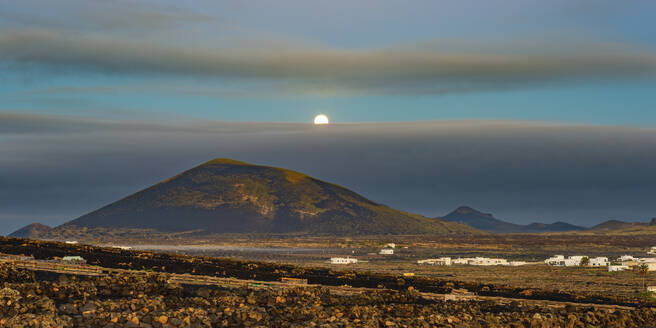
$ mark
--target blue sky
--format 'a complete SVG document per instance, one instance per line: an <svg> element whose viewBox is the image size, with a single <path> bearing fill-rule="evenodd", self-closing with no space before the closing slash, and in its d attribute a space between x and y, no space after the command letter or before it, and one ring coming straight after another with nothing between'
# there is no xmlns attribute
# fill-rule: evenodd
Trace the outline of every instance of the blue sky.
<svg viewBox="0 0 656 328"><path fill-rule="evenodd" d="M656 12L654 1L415 1L411 5L404 1L256 1L199 1L190 6L176 1L27 1L0 1L0 39L5 55L0 56L0 108L6 111L121 119L141 118L308 122L318 113L326 113L335 122L416 121L450 119L500 119L537 120L653 127L656 123L655 104L656 31L651 13ZM446 54L473 58L461 65L481 64L482 73L464 69L437 77L449 66L432 67ZM225 51L235 52L235 57L262 56L245 60L245 68L228 73L211 62ZM113 46L126 57L117 59L87 50L97 40L111 51ZM296 58L309 57L308 64L320 68L284 74ZM425 68L436 71L418 75L423 65L403 72L407 65L414 65L418 56L436 56ZM371 68L359 63L343 69L355 56L366 56L381 62ZM400 64L389 72L356 74L358 69L375 71L395 60ZM138 57L144 53L154 59L162 52L170 53L154 65ZM588 57L605 55L609 56L582 68ZM250 68L279 58L281 62L260 69ZM529 62L526 68L513 68L513 61ZM499 56L508 56L508 63L494 66ZM176 59L185 65L168 70ZM206 67L194 67L199 60L208 60ZM396 56L384 53L388 50L407 53ZM186 57L184 51L201 54ZM347 71L333 74L330 69ZM519 71L506 74L507 69Z"/></svg>

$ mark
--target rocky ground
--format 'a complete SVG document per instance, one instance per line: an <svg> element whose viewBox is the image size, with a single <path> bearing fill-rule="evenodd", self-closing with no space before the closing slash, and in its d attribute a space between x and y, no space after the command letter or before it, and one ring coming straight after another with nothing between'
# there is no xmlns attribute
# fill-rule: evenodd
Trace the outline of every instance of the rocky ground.
<svg viewBox="0 0 656 328"><path fill-rule="evenodd" d="M515 286L502 283L492 284L482 280L464 281L450 277L434 277L424 276L404 277L392 272L376 272L348 267L302 267L289 264L283 264L201 256L190 256L143 251L125 250L84 245L70 245L56 242L25 239L0 237L0 253L32 256L37 259L49 259L71 255L83 256L89 264L110 268L134 270L146 270L170 273L187 273L218 277L272 281L278 281L283 277L294 277L307 279L310 284L334 286L348 285L354 287L377 288L381 286L387 289L404 290L411 288L422 292L439 293L449 293L453 289L466 289L479 295L488 296L601 304L647 307L656 307L656 300L636 295L620 295L610 292L592 292L588 285L596 280L591 280L578 288L566 290L558 290L553 286L541 284L539 278L534 278L536 284L527 284L523 286ZM567 271L557 276L567 276Z"/></svg>
<svg viewBox="0 0 656 328"><path fill-rule="evenodd" d="M580 306L554 307L524 305L520 303L498 304L488 301L436 301L423 298L414 291L395 291L384 289L352 295L337 295L327 288L259 289L240 288L230 289L208 289L167 283L167 274L149 272L113 275L106 277L78 277L21 270L3 263L0 267L0 326L5 327L611 327L648 327L656 324L656 308L645 307L632 310L606 309Z"/></svg>

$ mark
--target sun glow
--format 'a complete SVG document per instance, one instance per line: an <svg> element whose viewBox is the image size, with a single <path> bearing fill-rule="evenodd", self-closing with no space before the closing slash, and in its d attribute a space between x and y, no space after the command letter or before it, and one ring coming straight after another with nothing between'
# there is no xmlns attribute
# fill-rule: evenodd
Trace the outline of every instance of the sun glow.
<svg viewBox="0 0 656 328"><path fill-rule="evenodd" d="M314 119L314 124L317 125L322 125L329 124L329 120L327 116L323 114L319 114L321 115L317 115Z"/></svg>

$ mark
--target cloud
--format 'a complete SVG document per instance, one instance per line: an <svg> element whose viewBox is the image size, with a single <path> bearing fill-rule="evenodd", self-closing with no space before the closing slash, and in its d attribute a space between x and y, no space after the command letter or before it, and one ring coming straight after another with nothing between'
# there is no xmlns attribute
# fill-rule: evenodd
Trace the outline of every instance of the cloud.
<svg viewBox="0 0 656 328"><path fill-rule="evenodd" d="M656 71L656 55L647 50L618 45L583 43L538 44L514 43L483 45L438 41L412 45L400 45L384 49L350 50L300 44L293 46L259 48L255 47L238 48L183 45L86 34L39 29L13 29L0 33L0 62L10 67L44 69L60 72L80 72L126 76L142 75L199 77L230 81L273 83L279 88L286 88L308 93L390 92L403 93L436 93L467 92L482 89L517 87L530 83L637 76L652 76Z"/></svg>
<svg viewBox="0 0 656 328"><path fill-rule="evenodd" d="M351 188L374 200L398 208L435 216L444 214L459 205L468 204L493 213L498 217L522 223L563 220L588 225L610 218L645 220L655 215L656 173L653 169L656 158L656 130L635 128L513 121L450 121L332 125L318 128L309 124L194 121L180 122L137 121L129 122L4 113L0 117L0 153L12 155L0 157L0 217L43 219L49 223L62 223L215 157L228 157L261 164L290 168ZM9 229L9 224L0 221L0 231Z"/></svg>

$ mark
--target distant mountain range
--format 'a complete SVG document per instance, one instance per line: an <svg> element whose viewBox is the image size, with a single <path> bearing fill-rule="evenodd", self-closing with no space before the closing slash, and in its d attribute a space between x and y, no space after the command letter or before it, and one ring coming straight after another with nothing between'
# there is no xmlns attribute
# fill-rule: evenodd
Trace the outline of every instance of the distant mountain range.
<svg viewBox="0 0 656 328"><path fill-rule="evenodd" d="M358 194L343 187L316 179L301 173L281 168L262 166L226 159L214 159L60 226L53 228L37 223L33 223L14 232L9 236L18 237L59 238L91 233L103 235L119 236L119 231L137 232L142 237L153 231L172 234L189 233L196 235L223 233L286 233L358 235L403 234L474 234L486 232L503 233L576 232L589 233L656 233L656 217L651 223L629 222L610 220L588 229L564 222L538 223L523 225L506 222L467 206L462 206L442 217L432 219L419 215L401 211L373 202Z"/></svg>
<svg viewBox="0 0 656 328"><path fill-rule="evenodd" d="M467 206L462 206L443 217L437 218L448 221L463 223L480 230L498 233L525 233L548 232L554 232L577 231L583 230L586 228L563 222L557 222L549 224L541 223L534 223L527 225L521 225L508 222L495 218L492 214L484 213Z"/></svg>
<svg viewBox="0 0 656 328"><path fill-rule="evenodd" d="M67 223L41 235L55 237L61 232L101 230L109 234L112 229L144 229L171 233L195 231L199 233L293 233L358 235L401 234L469 234L482 232L463 224L433 219L401 211L379 204L343 187L316 179L301 173L281 168L255 165L228 159L216 159L198 166Z"/></svg>

